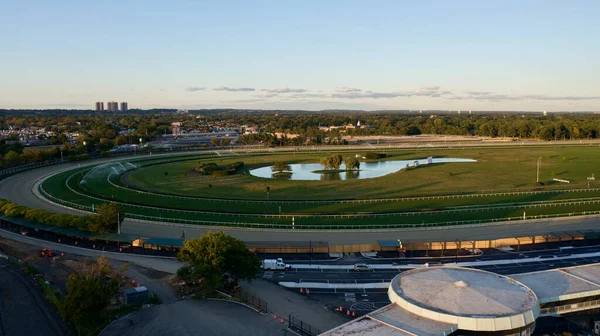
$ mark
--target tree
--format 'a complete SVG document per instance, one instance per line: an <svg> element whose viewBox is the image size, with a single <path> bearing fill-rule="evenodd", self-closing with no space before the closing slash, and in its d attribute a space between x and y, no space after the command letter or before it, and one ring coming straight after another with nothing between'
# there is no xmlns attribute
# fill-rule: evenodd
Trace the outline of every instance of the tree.
<svg viewBox="0 0 600 336"><path fill-rule="evenodd" d="M120 285L116 278L106 277L106 271L100 260L97 266L92 265L91 270L84 275L72 274L67 278L67 294L62 301L60 308L60 312L63 317L71 323L79 335L92 334L97 334L96 328L105 315L106 309L112 298L116 293Z"/></svg>
<svg viewBox="0 0 600 336"><path fill-rule="evenodd" d="M120 225L124 218L124 212L116 203L113 202L105 204L100 205L96 208L98 213L92 221L89 226L90 231L102 234L117 231L118 225Z"/></svg>
<svg viewBox="0 0 600 336"><path fill-rule="evenodd" d="M227 281L235 283L241 280L245 280L250 281L256 278L257 274L260 270L260 260L252 253L248 249L244 242L219 231L220 232L207 232L199 238L185 240L183 247L177 255L177 260L189 264L179 269L177 274L185 280L190 281L197 281L203 278L207 290L211 291L220 287Z"/></svg>
<svg viewBox="0 0 600 336"><path fill-rule="evenodd" d="M4 158L4 162L7 167L17 166L20 162L20 155L16 152L12 150L6 154Z"/></svg>
<svg viewBox="0 0 600 336"><path fill-rule="evenodd" d="M282 161L276 161L271 168L272 171L274 172L278 172L280 173L284 171L291 171L291 169L290 165Z"/></svg>
<svg viewBox="0 0 600 336"><path fill-rule="evenodd" d="M332 161L331 157L324 157L320 159L320 163L323 167L326 170L331 169L332 165Z"/></svg>
<svg viewBox="0 0 600 336"><path fill-rule="evenodd" d="M215 146L213 147L218 147L220 143L219 139L215 137L212 137L210 141L211 145Z"/></svg>
<svg viewBox="0 0 600 336"><path fill-rule="evenodd" d="M344 161L347 169L351 170L356 169L358 170L360 167L360 161L358 160L354 157L349 157L344 160Z"/></svg>
<svg viewBox="0 0 600 336"><path fill-rule="evenodd" d="M331 164L333 169L339 169L340 167L343 162L343 157L339 154L333 154L331 157Z"/></svg>

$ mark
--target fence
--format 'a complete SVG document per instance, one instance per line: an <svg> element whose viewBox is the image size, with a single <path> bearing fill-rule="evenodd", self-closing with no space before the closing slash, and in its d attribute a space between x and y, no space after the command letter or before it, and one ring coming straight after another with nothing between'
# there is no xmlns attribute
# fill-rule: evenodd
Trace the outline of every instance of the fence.
<svg viewBox="0 0 600 336"><path fill-rule="evenodd" d="M268 312L268 306L267 302L261 299L254 294L242 288L238 291L234 291L227 294L233 299L237 299L237 301L241 301L253 307L259 311L259 312L266 313Z"/></svg>
<svg viewBox="0 0 600 336"><path fill-rule="evenodd" d="M306 323L291 315L289 315L288 320L288 328L301 335L310 336L315 336L320 334L321 332L320 330L314 327L307 323Z"/></svg>
<svg viewBox="0 0 600 336"><path fill-rule="evenodd" d="M523 217L506 217L470 220L403 224L396 223L386 224L362 224L358 225L350 224L309 224L295 225L295 229L304 229L309 230L313 229L320 230L366 229L370 230L375 229L425 228L442 229L449 226L465 225L472 226L492 225L492 223L523 220ZM127 217L142 220L166 222L172 222L171 226L203 225L214 226L227 226L266 229L291 229L290 224L257 223L242 221L217 221L195 220L177 218L173 218L165 216L157 217L125 212ZM564 217L581 216L600 215L600 211L580 211L554 214L540 215L531 215L526 217L527 220L538 219L546 219ZM39 189L40 193L46 198L54 202L70 207L86 211L91 211L92 207L66 201L56 198L45 191L41 183ZM542 204L537 206L548 207L554 207L562 205L587 204L600 203L597 199L592 201L562 202L550 204ZM171 212L202 213L201 212L160 208L167 213ZM160 209L155 207L134 205L120 202L115 203L138 208ZM229 214L233 216L246 217L261 217L265 218L271 216L265 215L261 215ZM361 217L361 215L335 215L336 218L354 218ZM98 198L73 191L84 197L95 199ZM418 212L407 213L412 216L422 214ZM308 218L315 218L323 216L304 216ZM518 208L531 207L536 207L536 205L531 206L521 206ZM483 210L479 208L470 210L471 211ZM381 214L389 216L391 214ZM170 224L163 223L165 226Z"/></svg>
<svg viewBox="0 0 600 336"><path fill-rule="evenodd" d="M600 198L596 197L577 199L572 199L549 201L516 202L495 204L491 206L487 205L454 206L441 210L419 211L396 212L369 214L316 214L312 215L296 214L277 215L273 214L243 213L235 213L206 211L175 209L141 205L124 202L109 200L89 195L76 191L70 186L72 178L79 173L75 173L67 178L65 185L72 193L82 197L101 202L113 202L125 206L141 209L160 210L169 213L169 212L183 214L206 214L222 216L262 218L272 218L289 219L294 217L311 219L318 218L374 218L404 216L429 215L447 213L452 213L482 211L501 209L516 209L533 208L552 207L570 205L579 205L600 204ZM172 221L178 219L170 218L165 218L165 220ZM289 225L280 225L285 228L289 228ZM140 214L129 214L135 216ZM511 218L506 219L511 220Z"/></svg>

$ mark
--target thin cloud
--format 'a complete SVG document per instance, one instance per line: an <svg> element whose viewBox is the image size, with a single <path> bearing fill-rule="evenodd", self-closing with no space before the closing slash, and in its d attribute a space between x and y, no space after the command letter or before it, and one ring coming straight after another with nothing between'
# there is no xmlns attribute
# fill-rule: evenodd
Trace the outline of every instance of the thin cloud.
<svg viewBox="0 0 600 336"><path fill-rule="evenodd" d="M440 97L444 95L448 95L452 93L450 91L442 90L440 86L431 86L429 87L424 87L413 91L411 95L417 96L436 97Z"/></svg>
<svg viewBox="0 0 600 336"><path fill-rule="evenodd" d="M336 87L335 92L347 93L348 92L361 92L362 90L357 88L345 87Z"/></svg>
<svg viewBox="0 0 600 336"><path fill-rule="evenodd" d="M447 98L455 100L465 100L488 101L521 101L526 100L549 101L577 101L596 100L600 100L600 96L553 96L534 94L505 94L489 92L467 91L465 95L459 95L448 97Z"/></svg>
<svg viewBox="0 0 600 336"><path fill-rule="evenodd" d="M202 91L206 89L205 87L187 87L189 88L185 88L185 91L189 92L193 92Z"/></svg>
<svg viewBox="0 0 600 336"><path fill-rule="evenodd" d="M304 89L294 89L286 87L284 88L267 89L263 89L260 91L276 94L295 93L302 93L308 91Z"/></svg>
<svg viewBox="0 0 600 336"><path fill-rule="evenodd" d="M493 93L492 92L486 91L465 91L465 94L473 96L485 95L489 95Z"/></svg>
<svg viewBox="0 0 600 336"><path fill-rule="evenodd" d="M213 89L215 91L221 91L238 92L242 92L257 91L253 88L246 88L244 87L240 88L222 87L218 87Z"/></svg>
<svg viewBox="0 0 600 336"><path fill-rule="evenodd" d="M268 93L264 94L256 95L253 97L260 98L268 98L279 97L279 94L277 93Z"/></svg>
<svg viewBox="0 0 600 336"><path fill-rule="evenodd" d="M253 103L262 102L266 101L266 99L262 99L258 98L260 99L251 99L233 100L222 100L221 103L227 103L238 104L242 104Z"/></svg>

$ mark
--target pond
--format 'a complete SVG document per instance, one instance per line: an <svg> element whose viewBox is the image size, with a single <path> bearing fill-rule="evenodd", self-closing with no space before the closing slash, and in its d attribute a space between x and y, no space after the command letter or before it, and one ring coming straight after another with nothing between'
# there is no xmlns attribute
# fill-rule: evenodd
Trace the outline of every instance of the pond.
<svg viewBox="0 0 600 336"><path fill-rule="evenodd" d="M270 166L261 167L250 171L251 175L263 178L283 179L290 180L320 180L324 181L374 178L393 173L406 168L407 164L413 168L415 161L420 165L424 165L428 164L428 159L420 159L416 160L411 160L384 161L372 162L361 162L359 171L338 172L326 173L316 173L313 171L318 171L323 169L322 165L317 163L305 164L290 164L292 174L288 177L274 177ZM460 158L431 158L431 164L442 163L476 162L477 160ZM343 163L340 169L346 169Z"/></svg>

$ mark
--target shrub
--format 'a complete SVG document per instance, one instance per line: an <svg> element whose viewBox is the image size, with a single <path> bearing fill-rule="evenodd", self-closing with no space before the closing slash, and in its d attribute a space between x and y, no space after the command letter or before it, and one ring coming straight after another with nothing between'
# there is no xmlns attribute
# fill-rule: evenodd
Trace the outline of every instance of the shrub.
<svg viewBox="0 0 600 336"><path fill-rule="evenodd" d="M369 160L376 160L378 159L387 157L387 154L383 153L379 153L369 152L365 154L365 158Z"/></svg>

